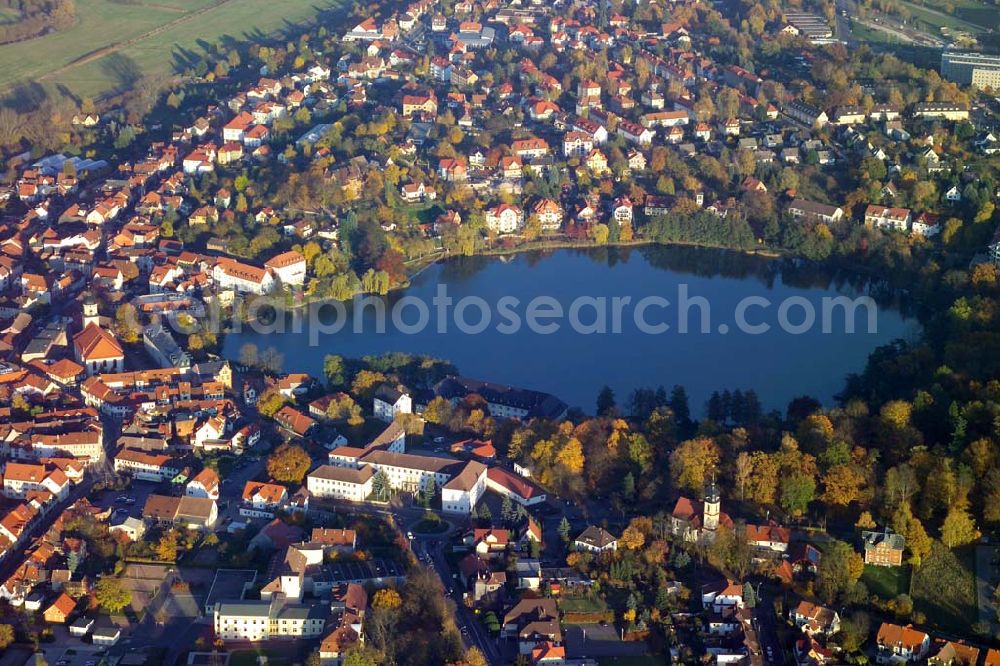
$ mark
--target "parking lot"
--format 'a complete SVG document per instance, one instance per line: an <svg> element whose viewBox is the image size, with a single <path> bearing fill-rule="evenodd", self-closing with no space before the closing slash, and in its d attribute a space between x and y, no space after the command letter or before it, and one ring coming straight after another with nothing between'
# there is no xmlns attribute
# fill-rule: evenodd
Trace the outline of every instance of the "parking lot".
<svg viewBox="0 0 1000 666"><path fill-rule="evenodd" d="M122 512L136 518L140 518L147 499L150 495L159 492L166 492L166 487L162 484L138 480L134 480L129 488L121 491L109 490L102 491L93 502L97 506L103 509L111 509L116 513Z"/></svg>
<svg viewBox="0 0 1000 666"><path fill-rule="evenodd" d="M78 647L67 647L63 645L53 645L43 648L47 663L51 666L97 666L105 650L102 647L82 644Z"/></svg>

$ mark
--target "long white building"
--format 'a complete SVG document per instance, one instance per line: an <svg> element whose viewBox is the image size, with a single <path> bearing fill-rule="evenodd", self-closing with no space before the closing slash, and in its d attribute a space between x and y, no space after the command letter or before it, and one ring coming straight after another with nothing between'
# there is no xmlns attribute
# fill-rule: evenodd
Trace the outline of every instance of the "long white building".
<svg viewBox="0 0 1000 666"><path fill-rule="evenodd" d="M276 639L294 639L313 638L321 636L325 628L328 614L321 605L313 604L284 604L278 599L269 600L247 600L217 603L214 610L213 621L216 637L224 641L245 641L258 642Z"/></svg>

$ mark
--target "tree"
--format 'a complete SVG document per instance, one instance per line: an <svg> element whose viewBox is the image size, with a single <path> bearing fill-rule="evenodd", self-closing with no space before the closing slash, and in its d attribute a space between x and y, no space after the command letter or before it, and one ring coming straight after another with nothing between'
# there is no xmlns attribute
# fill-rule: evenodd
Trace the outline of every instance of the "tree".
<svg viewBox="0 0 1000 666"><path fill-rule="evenodd" d="M736 458L735 467L735 479L740 495L741 501L745 499L745 489L752 478L753 470L753 464L751 456L745 452L740 452Z"/></svg>
<svg viewBox="0 0 1000 666"><path fill-rule="evenodd" d="M816 484L812 476L801 472L794 472L783 477L781 481L781 488L780 505L792 515L799 516L804 513L815 496Z"/></svg>
<svg viewBox="0 0 1000 666"><path fill-rule="evenodd" d="M736 580L743 580L751 570L753 554L752 547L748 541L745 528L741 526L730 528L722 526L717 530L715 537L708 548L708 561Z"/></svg>
<svg viewBox="0 0 1000 666"><path fill-rule="evenodd" d="M625 549L630 550L638 550L642 548L645 543L645 535L635 526L629 525L623 532L619 540L619 544Z"/></svg>
<svg viewBox="0 0 1000 666"><path fill-rule="evenodd" d="M175 562L177 558L178 545L176 531L170 530L162 535L157 545L157 555L160 560L166 562Z"/></svg>
<svg viewBox="0 0 1000 666"><path fill-rule="evenodd" d="M382 501L388 500L391 492L391 483L387 474L383 469L379 469L372 479L372 493L375 498Z"/></svg>
<svg viewBox="0 0 1000 666"><path fill-rule="evenodd" d="M119 579L109 576L105 576L98 581L95 590L95 597L98 604L112 614L120 613L123 610L132 602L132 596L131 591L124 587Z"/></svg>
<svg viewBox="0 0 1000 666"><path fill-rule="evenodd" d="M721 455L718 445L712 439L701 437L683 442L674 450L670 457L670 469L675 484L681 489L696 492L701 490L710 474L717 469Z"/></svg>
<svg viewBox="0 0 1000 666"><path fill-rule="evenodd" d="M856 529L871 530L877 526L874 519L869 511L863 511L859 517L855 524Z"/></svg>
<svg viewBox="0 0 1000 666"><path fill-rule="evenodd" d="M258 364L259 358L259 351L257 346L252 343L247 343L241 346L238 357L240 364L249 367L254 367Z"/></svg>
<svg viewBox="0 0 1000 666"><path fill-rule="evenodd" d="M967 508L964 504L954 504L949 510L941 527L941 541L950 548L954 548L969 544L979 539L981 534Z"/></svg>
<svg viewBox="0 0 1000 666"><path fill-rule="evenodd" d="M509 527L512 525L515 519L513 504L509 496L505 495L502 500L501 507L501 513L500 517L502 524Z"/></svg>
<svg viewBox="0 0 1000 666"><path fill-rule="evenodd" d="M138 318L138 313L134 305L130 303L124 303L117 308L115 318L115 332L122 341L130 344L138 341L140 336L141 329Z"/></svg>
<svg viewBox="0 0 1000 666"><path fill-rule="evenodd" d="M354 378L351 390L358 398L367 403L371 401L378 386L386 381L386 376L380 372L376 372L368 370L360 370Z"/></svg>
<svg viewBox="0 0 1000 666"><path fill-rule="evenodd" d="M324 357L324 373L330 386L333 387L341 387L346 381L344 360L342 356L330 354Z"/></svg>
<svg viewBox="0 0 1000 666"><path fill-rule="evenodd" d="M343 666L379 666L380 662L378 654L373 650L356 644L356 645L347 650L344 656L343 662Z"/></svg>
<svg viewBox="0 0 1000 666"><path fill-rule="evenodd" d="M849 544L839 541L831 541L819 564L817 571L817 592L827 603L831 603L848 593L859 579L864 568L863 558Z"/></svg>
<svg viewBox="0 0 1000 666"><path fill-rule="evenodd" d="M382 609L397 609L401 606L402 602L399 592L392 588L384 588L375 592L372 602L373 608Z"/></svg>
<svg viewBox="0 0 1000 666"><path fill-rule="evenodd" d="M472 647L467 650L464 657L463 664L466 666L488 666L488 663L481 651L476 647Z"/></svg>
<svg viewBox="0 0 1000 666"><path fill-rule="evenodd" d="M857 611L844 618L841 623L839 641L844 650L850 653L858 651L867 640L870 632L870 619L867 613L860 611Z"/></svg>
<svg viewBox="0 0 1000 666"><path fill-rule="evenodd" d="M746 582L743 587L743 597L745 606L753 610L757 604L757 599L756 590L750 582Z"/></svg>
<svg viewBox="0 0 1000 666"><path fill-rule="evenodd" d="M423 416L427 422L437 424L445 424L451 419L452 413L452 407L450 402L445 398L441 396L437 396L428 403Z"/></svg>
<svg viewBox="0 0 1000 666"><path fill-rule="evenodd" d="M564 544L568 544L571 526L567 519L564 515L558 526L557 531L560 537Z"/></svg>
<svg viewBox="0 0 1000 666"><path fill-rule="evenodd" d="M824 489L822 497L823 501L833 505L845 507L859 498L865 482L864 476L855 466L848 464L833 465L822 478Z"/></svg>
<svg viewBox="0 0 1000 666"><path fill-rule="evenodd" d="M616 407L615 396L613 391L610 386L603 386L598 395L596 405L596 414L599 416L613 416Z"/></svg>
<svg viewBox="0 0 1000 666"><path fill-rule="evenodd" d="M266 468L271 478L283 483L300 483L311 466L312 461L308 453L299 446L285 444L268 457Z"/></svg>
<svg viewBox="0 0 1000 666"><path fill-rule="evenodd" d="M15 634L13 626L9 624L0 624L0 651L4 650L14 642L15 638Z"/></svg>

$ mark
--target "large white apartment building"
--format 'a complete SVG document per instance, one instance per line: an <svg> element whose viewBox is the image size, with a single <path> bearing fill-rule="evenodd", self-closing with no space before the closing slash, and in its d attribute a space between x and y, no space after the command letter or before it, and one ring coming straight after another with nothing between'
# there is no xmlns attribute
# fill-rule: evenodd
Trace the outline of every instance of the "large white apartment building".
<svg viewBox="0 0 1000 666"><path fill-rule="evenodd" d="M373 486L374 469L370 466L365 466L360 469L330 465L322 465L308 475L307 480L307 489L315 498L325 498L345 500L359 502L363 501L372 494Z"/></svg>
<svg viewBox="0 0 1000 666"><path fill-rule="evenodd" d="M328 612L321 604L285 604L279 599L223 602L216 604L213 616L216 637L224 641L248 641L257 642L278 639L293 639L314 638L322 635L326 624Z"/></svg>
<svg viewBox="0 0 1000 666"><path fill-rule="evenodd" d="M467 515L471 514L475 506L487 489L487 467L481 463L472 460L466 464L461 471L441 487L441 502L443 511Z"/></svg>
<svg viewBox="0 0 1000 666"><path fill-rule="evenodd" d="M427 491L433 488L441 492L442 510L469 515L486 490L486 466L476 461L465 462L449 459L401 453L381 449L369 450L351 449L350 453L344 451L345 446L331 453L331 464L320 466L307 476L307 488L314 497L338 499L360 502L368 498L373 492L374 478L377 473L384 473L391 489L409 492Z"/></svg>
<svg viewBox="0 0 1000 666"><path fill-rule="evenodd" d="M229 258L220 258L215 264L212 273L213 280L220 289L232 289L240 293L263 294L271 292L274 286L274 276L270 270L242 263Z"/></svg>
<svg viewBox="0 0 1000 666"><path fill-rule="evenodd" d="M944 51L942 55L940 71L943 77L964 85L971 85L981 89L986 88L991 88L995 91L1000 89L1000 56L971 52L958 52Z"/></svg>

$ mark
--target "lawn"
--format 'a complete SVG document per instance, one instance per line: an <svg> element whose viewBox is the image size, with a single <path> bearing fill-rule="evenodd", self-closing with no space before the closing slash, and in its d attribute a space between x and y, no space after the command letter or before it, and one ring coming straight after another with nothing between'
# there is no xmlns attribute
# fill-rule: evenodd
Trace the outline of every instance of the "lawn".
<svg viewBox="0 0 1000 666"><path fill-rule="evenodd" d="M872 595L876 595L883 600L893 599L901 594L908 594L910 585L910 570L908 566L900 567L887 567L866 565L861 580Z"/></svg>
<svg viewBox="0 0 1000 666"><path fill-rule="evenodd" d="M151 0L146 4L122 4L104 0L77 0L77 22L68 29L28 41L0 46L0 91L24 81L40 82L48 87L62 84L75 94L95 96L129 83L137 75L165 75L173 72L176 52L188 51L204 55L201 43L218 43L222 37L243 40L254 34L268 33L314 18L319 10L342 6L345 0L289 0L279 3L263 0L165 0L161 3Z"/></svg>
<svg viewBox="0 0 1000 666"><path fill-rule="evenodd" d="M421 520L412 526L411 531L420 534L436 534L444 532L449 528L449 524L446 522L439 519L435 520L426 518Z"/></svg>
<svg viewBox="0 0 1000 666"><path fill-rule="evenodd" d="M262 648L233 651L230 656L229 666L257 666L257 660L258 656L266 656L268 660L268 666L290 666L294 660L294 653L290 655L288 651L263 649Z"/></svg>
<svg viewBox="0 0 1000 666"><path fill-rule="evenodd" d="M563 613L605 613L607 610L607 605L603 600L595 596L577 596L561 598L558 601L558 605Z"/></svg>
<svg viewBox="0 0 1000 666"><path fill-rule="evenodd" d="M925 614L928 623L941 629L958 633L967 632L968 628L978 620L978 605L976 589L974 546L952 551L935 540L932 552L920 568L913 573L912 593L916 610Z"/></svg>
<svg viewBox="0 0 1000 666"><path fill-rule="evenodd" d="M913 18L929 26L934 34L939 34L940 27L946 27L952 30L964 31L974 33L981 32L990 27L997 28L997 10L975 0L971 0L960 7L955 2L955 10L953 14L949 14L932 2L923 3L927 6L909 2L903 3L910 12Z"/></svg>

